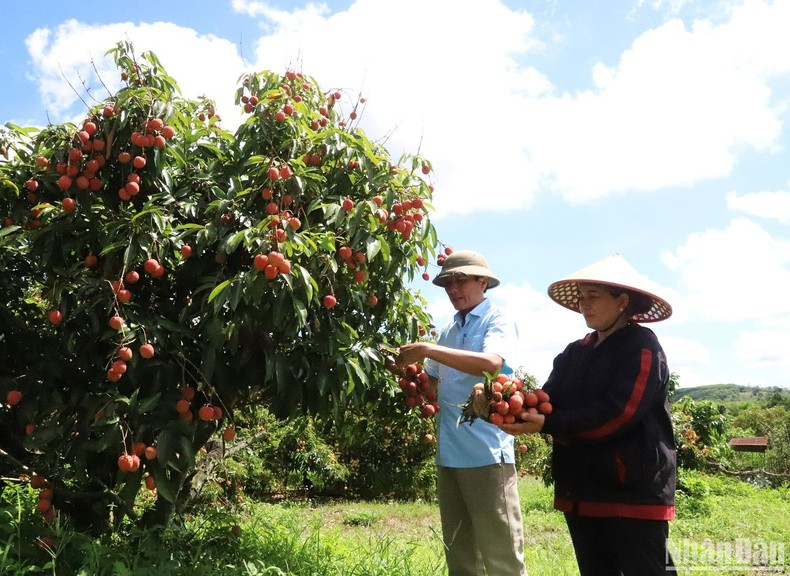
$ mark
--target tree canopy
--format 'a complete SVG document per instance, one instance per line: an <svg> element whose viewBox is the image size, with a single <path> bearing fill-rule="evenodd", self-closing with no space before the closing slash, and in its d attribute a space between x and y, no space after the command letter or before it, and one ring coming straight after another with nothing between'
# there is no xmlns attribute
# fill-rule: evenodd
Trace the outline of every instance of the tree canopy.
<svg viewBox="0 0 790 576"><path fill-rule="evenodd" d="M435 255L438 242L428 216L431 201L430 162L415 153L393 160L383 145L370 140L356 122L366 102L337 91L323 92L313 79L298 71L249 73L240 78L235 100L246 120L232 133L224 129L212 100L184 98L153 52L136 55L130 43L120 43L110 51L124 83L121 89L90 106L83 123L28 127L7 124L0 134L0 358L0 392L6 404L0 412L0 472L36 472L55 488L55 504L76 509L87 500L103 519L110 503L133 516L132 502L145 477L153 477L162 509L170 510L195 462L195 452L220 430L230 439L235 409L259 402L281 417L299 413L333 414L380 399L386 370L383 349L395 342L419 338L431 326L422 297L408 286ZM338 101L351 99L349 117L340 114Z"/></svg>

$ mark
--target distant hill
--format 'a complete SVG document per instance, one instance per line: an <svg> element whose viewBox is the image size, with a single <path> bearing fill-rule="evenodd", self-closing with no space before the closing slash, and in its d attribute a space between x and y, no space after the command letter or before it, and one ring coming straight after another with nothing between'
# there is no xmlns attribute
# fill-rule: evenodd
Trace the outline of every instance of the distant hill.
<svg viewBox="0 0 790 576"><path fill-rule="evenodd" d="M778 387L768 387L746 386L731 384L715 384L703 386L677 389L670 400L674 402L683 397L688 396L697 401L732 402L764 401L777 394L786 401L790 399L790 389Z"/></svg>

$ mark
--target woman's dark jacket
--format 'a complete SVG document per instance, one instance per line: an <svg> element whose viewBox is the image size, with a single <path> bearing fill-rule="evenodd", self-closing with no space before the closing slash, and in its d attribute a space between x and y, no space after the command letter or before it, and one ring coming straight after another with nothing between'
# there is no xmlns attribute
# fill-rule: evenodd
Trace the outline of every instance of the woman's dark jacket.
<svg viewBox="0 0 790 576"><path fill-rule="evenodd" d="M665 355L654 333L643 326L630 324L610 334L598 347L596 332L571 344L555 359L553 369L543 388L550 396L554 412L546 416L542 431L553 437L552 471L555 485L555 509L585 516L608 517L612 516L659 520L674 518L674 497L676 478L676 453L667 392L669 376Z"/></svg>

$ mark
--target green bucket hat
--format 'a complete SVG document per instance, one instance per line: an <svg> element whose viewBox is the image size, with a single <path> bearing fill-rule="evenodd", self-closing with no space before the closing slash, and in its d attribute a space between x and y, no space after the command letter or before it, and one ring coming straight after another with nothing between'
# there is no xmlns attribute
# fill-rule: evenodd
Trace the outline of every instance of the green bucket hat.
<svg viewBox="0 0 790 576"><path fill-rule="evenodd" d="M443 264L440 272L432 281L433 284L443 287L450 277L459 275L466 276L478 276L488 278L488 288L490 289L499 285L500 281L493 275L488 266L486 259L480 254L476 252L467 250L455 251L446 258Z"/></svg>

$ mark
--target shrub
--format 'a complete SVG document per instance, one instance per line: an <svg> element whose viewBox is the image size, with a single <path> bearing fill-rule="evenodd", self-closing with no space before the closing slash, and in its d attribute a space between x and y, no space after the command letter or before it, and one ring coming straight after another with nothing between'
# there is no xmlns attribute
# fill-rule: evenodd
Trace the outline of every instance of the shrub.
<svg viewBox="0 0 790 576"><path fill-rule="evenodd" d="M370 499L428 499L433 497L435 488L433 458L435 447L432 440L433 423L401 410L392 397L384 397L376 412L363 414L350 410L339 420L304 416L280 420L262 407L251 409L238 420L238 436L227 452L210 470L210 482L200 502L222 497L230 503L240 501L244 495L266 499L288 497L356 497ZM199 460L197 468L209 471Z"/></svg>
<svg viewBox="0 0 790 576"><path fill-rule="evenodd" d="M749 436L767 436L769 440L768 450L763 454L750 454L741 456L742 467L749 467L757 470L757 475L762 474L762 480L776 486L790 482L790 409L784 403L777 403L773 405L753 405L741 411L733 420L733 426L737 427L742 431L738 435Z"/></svg>
<svg viewBox="0 0 790 576"><path fill-rule="evenodd" d="M726 411L723 406L710 401L696 401L687 396L672 404L672 416L675 439L678 450L678 466L687 469L709 470L715 467L715 463L723 460L732 453L727 443L727 426Z"/></svg>
<svg viewBox="0 0 790 576"><path fill-rule="evenodd" d="M676 495L676 504L679 517L687 517L704 516L708 514L710 510L709 504L706 500L710 494L710 487L707 478L703 475L696 471L680 469L678 472Z"/></svg>
<svg viewBox="0 0 790 576"><path fill-rule="evenodd" d="M435 495L435 469L433 461L435 450L435 434L433 420L421 418L417 414L403 411L396 399L384 396L376 411L367 413L351 412L331 425L325 422L327 437L336 445L339 458L350 472L344 490L347 495L365 498L427 499Z"/></svg>

